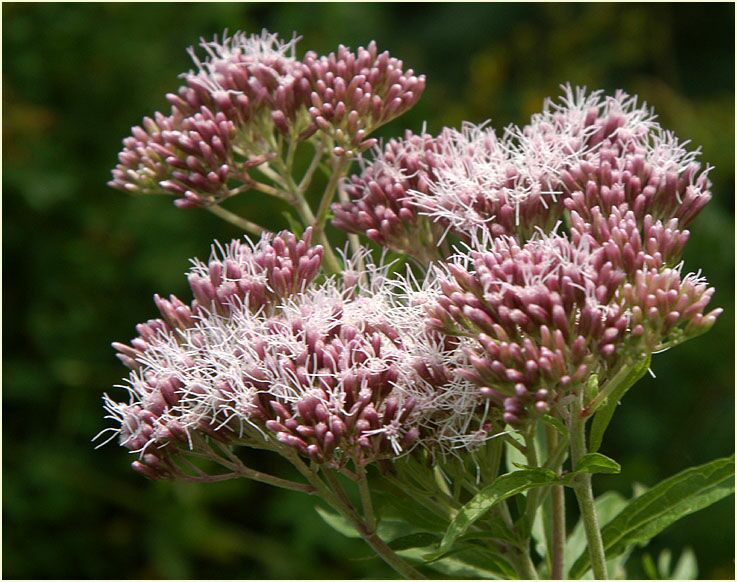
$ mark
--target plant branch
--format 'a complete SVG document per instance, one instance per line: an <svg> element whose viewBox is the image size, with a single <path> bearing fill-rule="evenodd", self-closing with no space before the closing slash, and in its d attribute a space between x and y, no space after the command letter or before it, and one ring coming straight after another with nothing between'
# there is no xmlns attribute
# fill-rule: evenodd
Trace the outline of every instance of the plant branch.
<svg viewBox="0 0 737 582"><path fill-rule="evenodd" d="M417 570L397 555L375 532L370 530L366 523L361 519L338 481L330 470L325 470L325 477L336 494L340 503L336 509L340 510L343 515L350 520L366 542L387 564L406 579L426 579Z"/></svg>
<svg viewBox="0 0 737 582"><path fill-rule="evenodd" d="M564 487L561 485L552 486L550 502L551 506L552 527L549 554L551 562L550 574L552 579L559 580L563 579L565 570L564 557L565 542L566 538L565 517L565 510ZM547 443L549 455L553 455L558 446L558 433L554 428L547 426L546 431ZM554 469L559 476L561 472L560 462Z"/></svg>
<svg viewBox="0 0 737 582"><path fill-rule="evenodd" d="M365 466L361 465L357 467L357 481L363 507L365 521L369 531L374 532L376 528L377 522L372 503L371 494L368 483Z"/></svg>
<svg viewBox="0 0 737 582"><path fill-rule="evenodd" d="M580 510L588 544L589 555L595 579L608 579L606 560L593 494L591 474L584 473L577 475L573 483L573 487ZM571 444L571 457L574 471L579 461L586 453L585 428L585 419L581 417L583 390L581 390L581 396L575 406L570 418Z"/></svg>
<svg viewBox="0 0 737 582"><path fill-rule="evenodd" d="M307 467L295 451L282 448L277 452L292 462L299 472L303 474L314 487L319 495L340 514L351 522L362 537L367 543L388 565L405 578L410 579L425 579L418 571L400 557L373 532L369 532L365 524L358 514L337 480L330 470L322 470L326 480L334 490L330 489L317 474L315 470Z"/></svg>
<svg viewBox="0 0 737 582"><path fill-rule="evenodd" d="M215 205L206 207L208 210L220 218L252 234L259 236L264 233L266 229L255 223L241 217L217 205Z"/></svg>
<svg viewBox="0 0 737 582"><path fill-rule="evenodd" d="M331 203L335 195L339 183L350 164L350 160L343 158L339 158L333 165L333 170L325 189L317 210L314 226L315 233L319 238L323 235L325 226Z"/></svg>
<svg viewBox="0 0 737 582"><path fill-rule="evenodd" d="M315 494L316 490L314 486L281 478L259 471L249 468L227 447L218 443L219 450L226 454L231 463L235 467L234 471L243 477L285 489L311 494Z"/></svg>
<svg viewBox="0 0 737 582"><path fill-rule="evenodd" d="M323 143L320 142L314 145L315 149L315 153L302 179L297 187L296 194L301 197L304 196L321 161L325 150Z"/></svg>

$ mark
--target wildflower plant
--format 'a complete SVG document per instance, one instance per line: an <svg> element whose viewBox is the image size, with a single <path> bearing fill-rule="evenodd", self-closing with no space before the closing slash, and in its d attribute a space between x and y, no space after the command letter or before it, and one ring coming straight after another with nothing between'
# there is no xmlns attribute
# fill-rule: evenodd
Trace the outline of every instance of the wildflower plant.
<svg viewBox="0 0 737 582"><path fill-rule="evenodd" d="M104 396L104 407L113 424L99 435L102 442L116 441L135 456L131 467L148 478L208 482L242 477L316 496L322 517L339 531L360 536L401 576L420 579L435 572L456 577L539 578L623 577L629 551L680 518L733 492L734 457L683 471L630 500L592 495L592 475L619 472L619 463L597 452L619 401L648 370L652 356L710 330L722 310L708 306L714 291L700 274L687 271L681 259L690 223L711 197L708 165L656 121L653 111L622 91L609 95L567 86L523 127L511 126L498 133L488 123L414 133L379 144L371 132L411 108L422 95L426 79L375 46L297 57L297 37L287 42L265 31L260 35L237 34L201 43L179 90L166 96L171 108L147 118L125 140L110 186L138 195L174 195L177 208L204 208L245 229L253 238L214 243L209 259L191 262L188 298L154 296L158 317L137 325L135 339L113 345L130 374L122 386L128 397ZM229 198L253 190L289 203L295 232L272 232L222 207ZM248 448L267 450L293 466L298 479L268 474L249 467ZM328 220L348 235L349 245L337 252L324 229ZM565 495L577 500L581 525L574 531L567 529ZM321 173L326 185L316 205L310 201ZM607 504L606 522L598 513Z"/></svg>

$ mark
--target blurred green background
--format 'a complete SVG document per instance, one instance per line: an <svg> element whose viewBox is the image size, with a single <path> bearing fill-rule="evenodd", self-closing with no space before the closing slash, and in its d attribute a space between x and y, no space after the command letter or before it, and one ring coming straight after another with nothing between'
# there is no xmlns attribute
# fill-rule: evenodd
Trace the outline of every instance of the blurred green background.
<svg viewBox="0 0 737 582"><path fill-rule="evenodd" d="M154 316L153 292L186 295L184 276L189 257L208 255L210 240L241 234L207 212L175 210L169 198L130 198L105 186L122 140L141 117L165 106L164 93L178 87L177 74L191 68L184 48L225 29L258 32L264 26L289 38L294 30L303 36L301 50L330 51L340 43L355 47L373 40L428 77L428 90L415 110L381 130L384 136L399 135L406 126L417 131L425 119L432 133L447 124L492 119L497 127L525 121L562 82L636 93L656 108L665 127L703 147L704 159L715 165L713 201L695 222L686 255L687 269L702 269L717 290L713 302L726 310L711 333L654 360L655 380L646 377L621 407L602 451L622 462L622 475L597 479L594 485L630 493L633 480L649 485L686 467L732 453L734 441L734 6L730 4L332 4L4 4L3 9L3 503L3 574L5 578L339 578L392 576L360 541L344 539L320 521L309 498L244 481L205 485L148 482L127 468L131 458L114 445L95 451L89 440L104 426L99 397L125 374L108 344L133 337L135 323ZM656 555L663 548L695 548L702 578L734 578L734 500L725 500L672 526L646 549ZM241 197L233 207L277 228L286 225L277 208L258 198ZM643 575L638 555L631 560L633 575Z"/></svg>

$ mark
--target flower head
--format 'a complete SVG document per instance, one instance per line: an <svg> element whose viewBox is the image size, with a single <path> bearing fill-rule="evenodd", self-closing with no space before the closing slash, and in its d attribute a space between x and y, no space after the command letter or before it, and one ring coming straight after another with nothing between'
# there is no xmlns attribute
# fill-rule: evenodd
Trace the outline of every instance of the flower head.
<svg viewBox="0 0 737 582"><path fill-rule="evenodd" d="M312 90L310 114L318 127L332 137L336 143L335 154L351 156L373 147L376 141L367 137L372 131L410 109L419 99L425 87L425 75L415 76L412 68L404 71L402 61L391 57L387 51L379 53L376 43L372 41L367 48L360 47L355 53L341 45L336 52L321 57L312 52L305 54L304 63L309 69Z"/></svg>
<svg viewBox="0 0 737 582"><path fill-rule="evenodd" d="M117 430L121 444L139 455L135 468L150 477L176 476L181 456L210 439L229 444L283 446L317 462L339 467L351 460L359 465L403 454L418 444L441 451L481 444L479 425L491 430L482 397L470 382L453 374L454 363L463 353L424 325L424 308L407 297L387 275L387 267L371 265L347 286L331 278L320 284L310 284L321 254L309 245L309 234L301 242L285 234L251 246L234 243L214 254L208 265L196 261L189 278L196 300L188 306L172 296L169 300L156 299L163 319L140 327L142 335L129 346L116 344L124 362L132 368L127 387L130 402L123 404L106 397L109 416L121 425Z"/></svg>
<svg viewBox="0 0 737 582"><path fill-rule="evenodd" d="M347 202L333 204L335 226L349 232L365 234L370 240L397 251L411 254L420 258L432 257L436 255L435 249L442 235L442 227L420 214L414 200L418 193L426 193L435 178L435 172L442 151L443 133L437 139L426 133L417 135L407 131L403 140L392 139L381 149L377 150L371 163L366 163L362 158L363 170L360 175L353 175L343 187L349 198Z"/></svg>

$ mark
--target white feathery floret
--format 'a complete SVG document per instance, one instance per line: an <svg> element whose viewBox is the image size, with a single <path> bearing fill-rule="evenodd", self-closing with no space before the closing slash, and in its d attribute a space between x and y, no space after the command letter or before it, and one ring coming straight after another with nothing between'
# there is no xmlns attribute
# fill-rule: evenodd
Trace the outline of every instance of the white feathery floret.
<svg viewBox="0 0 737 582"><path fill-rule="evenodd" d="M211 41L201 38L198 46L205 51L206 55L202 60L197 54L195 47L189 47L187 51L198 70L179 75L183 78L198 74L211 91L239 92L231 89L225 89L218 80L221 67L231 64L246 66L262 63L268 65L279 61L288 72L282 76L269 66L270 73L282 84L286 84L293 79L289 72L293 66L297 66L296 46L301 38L294 35L290 41L285 42L276 34L263 29L260 35L254 34L250 35L240 31L228 37L227 29L219 40L216 34Z"/></svg>
<svg viewBox="0 0 737 582"><path fill-rule="evenodd" d="M427 193L414 190L410 191L412 203L419 209L420 213L448 224L450 228L463 232L475 232L495 217L484 216L477 211L478 201L486 196L497 196L500 185L506 181L509 162L507 153L488 122L477 125L465 122L460 130L454 129L445 130L438 157L438 166L434 169L435 177Z"/></svg>

